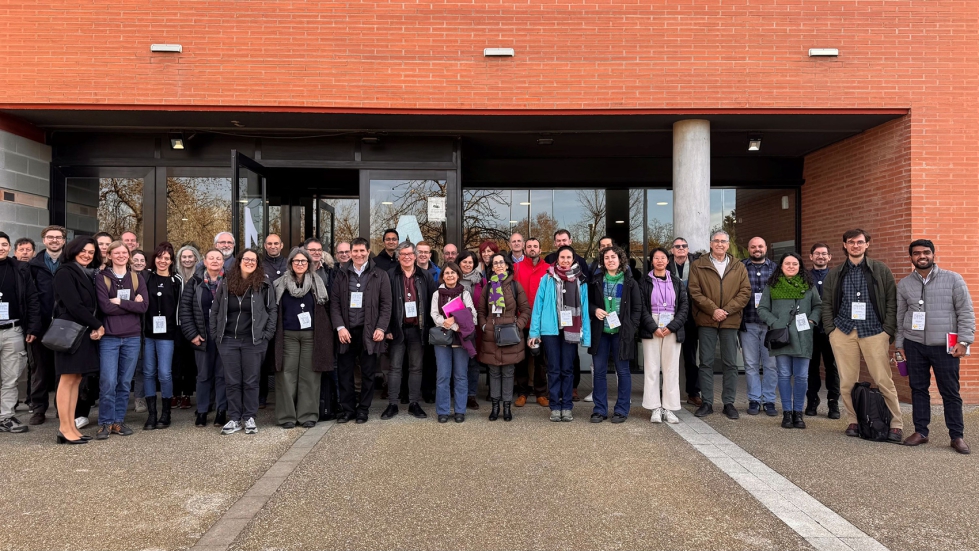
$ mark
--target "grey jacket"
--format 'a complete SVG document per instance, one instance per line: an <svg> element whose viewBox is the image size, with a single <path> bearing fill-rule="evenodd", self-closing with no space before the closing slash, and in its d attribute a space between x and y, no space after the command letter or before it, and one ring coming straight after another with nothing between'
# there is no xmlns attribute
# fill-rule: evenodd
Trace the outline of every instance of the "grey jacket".
<svg viewBox="0 0 979 551"><path fill-rule="evenodd" d="M266 280L262 282L260 291L251 293L252 337L255 345L270 341L274 338L277 320L277 305L270 283ZM209 327L210 333L216 344L220 344L224 337L225 327L227 323L227 312L229 292L226 280L222 280L219 284L212 304L209 321Z"/></svg>
<svg viewBox="0 0 979 551"><path fill-rule="evenodd" d="M975 328L975 318L973 306L968 288L963 278L958 273L940 269L936 264L932 270L928 283L924 284L920 275L915 271L902 279L897 286L897 318L899 325L895 342L895 348L902 348L905 339L929 346L944 346L946 342L946 333L953 332L958 334L958 342L969 344L973 343ZM922 310L919 300L924 300L925 324L924 331L912 330L913 313Z"/></svg>

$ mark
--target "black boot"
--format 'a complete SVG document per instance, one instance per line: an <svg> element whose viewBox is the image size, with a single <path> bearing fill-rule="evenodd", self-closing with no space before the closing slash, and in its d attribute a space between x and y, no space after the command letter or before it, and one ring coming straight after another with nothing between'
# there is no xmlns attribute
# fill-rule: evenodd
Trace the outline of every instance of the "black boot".
<svg viewBox="0 0 979 551"><path fill-rule="evenodd" d="M511 411L511 402L507 401L508 402L503 402L503 419L507 422L511 421L513 417Z"/></svg>
<svg viewBox="0 0 979 551"><path fill-rule="evenodd" d="M164 429L169 427L171 423L171 412L172 400L168 398L163 398L162 403L162 409L157 428Z"/></svg>
<svg viewBox="0 0 979 551"><path fill-rule="evenodd" d="M157 400L155 396L145 398L147 406L148 418L144 426L144 430L155 430L157 427Z"/></svg>
<svg viewBox="0 0 979 551"><path fill-rule="evenodd" d="M806 409L805 410L805 416L817 416L817 409L820 402L819 397L815 397L808 400Z"/></svg>
<svg viewBox="0 0 979 551"><path fill-rule="evenodd" d="M841 415L839 407L837 400L828 400L828 419L840 419Z"/></svg>
<svg viewBox="0 0 979 551"><path fill-rule="evenodd" d="M489 417L489 421L495 421L499 418L500 408L500 399L491 398L492 405L491 410Z"/></svg>
<svg viewBox="0 0 979 551"><path fill-rule="evenodd" d="M793 428L793 416L792 412L788 411L783 411L783 419L781 423L781 427L784 428L789 429Z"/></svg>
<svg viewBox="0 0 979 551"><path fill-rule="evenodd" d="M217 410L217 411L213 425L217 427L223 427L227 422L227 410Z"/></svg>
<svg viewBox="0 0 979 551"><path fill-rule="evenodd" d="M806 424L804 420L803 413L802 411L796 411L792 413L793 427L799 429L806 429Z"/></svg>

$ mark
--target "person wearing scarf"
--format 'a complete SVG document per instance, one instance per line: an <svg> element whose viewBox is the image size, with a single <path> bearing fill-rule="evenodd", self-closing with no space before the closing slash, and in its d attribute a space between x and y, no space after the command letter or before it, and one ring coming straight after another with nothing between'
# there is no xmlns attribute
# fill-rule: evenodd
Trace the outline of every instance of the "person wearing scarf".
<svg viewBox="0 0 979 551"><path fill-rule="evenodd" d="M574 259L574 250L569 246L563 246L557 250L557 260L542 280L534 304L529 335L531 346L543 344L548 367L549 406L551 411L550 420L556 422L561 421L572 422L573 361L578 352L578 346L590 346L591 338L590 324L582 324L582 304L588 304L588 292L585 275Z"/></svg>
<svg viewBox="0 0 979 551"><path fill-rule="evenodd" d="M191 409L190 397L194 394L196 386L196 366L194 356L194 349L179 330L175 346L175 354L172 367L173 391L172 408ZM201 253L192 245L185 245L176 251L175 271L183 286L189 283L194 276L197 266L201 259Z"/></svg>
<svg viewBox="0 0 979 551"><path fill-rule="evenodd" d="M457 263L461 270L460 284L476 299L482 297L482 290L486 283L483 273L479 266L476 254L471 251L463 251L457 258ZM477 358L471 358L469 362L467 382L468 387L467 409L478 410L479 404L476 397L478 388L479 377L481 366ZM479 350L481 346L482 332L476 331L475 349Z"/></svg>
<svg viewBox="0 0 979 551"><path fill-rule="evenodd" d="M437 368L436 391L436 412L439 424L447 422L449 417L451 396L450 380L454 381L455 390L454 417L455 422L460 423L465 421L466 403L468 396L468 367L470 358L477 354L471 342L475 332L476 311L470 293L460 282L460 268L453 262L447 262L440 273L440 285L432 297L430 314L434 323L434 327L453 332L454 343L450 346L434 346ZM462 301L465 307L446 315L443 307L457 298Z"/></svg>
<svg viewBox="0 0 979 551"><path fill-rule="evenodd" d="M813 331L821 315L821 300L809 271L803 269L803 259L796 253L787 253L782 255L764 290L757 310L759 318L771 329L788 328L790 340L789 345L769 350L769 355L775 358L778 375L778 387L783 409L783 419L781 424L782 428L806 428L803 415L808 384L809 364L813 348Z"/></svg>
<svg viewBox="0 0 979 551"><path fill-rule="evenodd" d="M224 278L224 255L219 249L211 249L204 254L201 271L197 272L184 284L178 311L181 332L194 351L197 377L196 381L197 411L195 427L206 427L208 413L212 405L216 408L215 426L223 426L227 421L227 398L223 364L217 351L216 342L209 330L210 311L219 284Z"/></svg>
<svg viewBox="0 0 979 551"><path fill-rule="evenodd" d="M593 358L594 389L592 394L594 405L591 422L598 423L608 419L608 400L607 377L609 358L611 355L617 377L617 394L612 423L622 423L628 418L631 404L631 379L630 364L635 356L635 334L640 325L643 311L638 286L626 264L624 250L615 246L607 246L599 252L598 272L589 285L589 319L592 337L589 353Z"/></svg>
<svg viewBox="0 0 979 551"><path fill-rule="evenodd" d="M333 330L328 310L328 295L324 280L312 269L313 259L307 250L296 247L289 253L285 274L273 283L276 301L279 305L274 343L276 379L275 384L276 401L275 405L276 423L285 428L294 428L298 423L307 428L314 427L319 416L321 372L333 370Z"/></svg>
<svg viewBox="0 0 979 551"><path fill-rule="evenodd" d="M665 249L656 247L650 254L651 271L643 278L640 287L640 300L643 306L641 337L642 341L644 364L644 378L643 407L652 411L651 422L658 423L665 421L672 424L680 423L674 412L680 410L679 361L685 334L685 324L689 311L687 294L680 279L673 276L667 269L669 257Z"/></svg>

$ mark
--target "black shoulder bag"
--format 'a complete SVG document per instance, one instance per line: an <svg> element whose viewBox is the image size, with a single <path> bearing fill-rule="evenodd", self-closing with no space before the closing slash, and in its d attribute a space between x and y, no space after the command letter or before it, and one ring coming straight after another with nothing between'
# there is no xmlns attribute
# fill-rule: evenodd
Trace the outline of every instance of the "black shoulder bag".
<svg viewBox="0 0 979 551"><path fill-rule="evenodd" d="M779 349L790 345L790 335L788 325L786 327L768 330L765 336L764 343L767 348L771 350ZM792 315L790 315L790 324L793 315L797 314L799 310L799 300L796 300L796 304Z"/></svg>

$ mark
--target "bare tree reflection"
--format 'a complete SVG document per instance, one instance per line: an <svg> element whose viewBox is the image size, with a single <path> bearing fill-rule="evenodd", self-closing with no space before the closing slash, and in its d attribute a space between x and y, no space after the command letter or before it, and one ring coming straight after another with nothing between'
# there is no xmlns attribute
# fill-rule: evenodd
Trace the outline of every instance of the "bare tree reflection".
<svg viewBox="0 0 979 551"><path fill-rule="evenodd" d="M142 240L142 214L143 182L142 178L99 178L99 185L98 220L99 230L108 232L118 239L124 231L132 231Z"/></svg>

